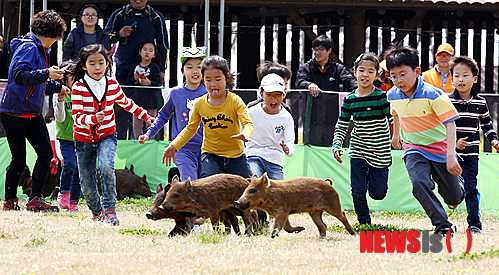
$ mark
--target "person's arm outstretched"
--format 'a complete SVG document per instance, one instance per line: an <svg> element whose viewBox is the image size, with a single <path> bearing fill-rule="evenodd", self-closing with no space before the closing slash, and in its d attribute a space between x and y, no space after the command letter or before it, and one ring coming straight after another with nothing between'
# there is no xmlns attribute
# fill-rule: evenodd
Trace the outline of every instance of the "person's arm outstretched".
<svg viewBox="0 0 499 275"><path fill-rule="evenodd" d="M174 111L175 106L172 97L173 90L168 95L168 97L165 104L160 110L156 119L153 124L149 127L146 133L147 134L140 135L138 140L140 144L144 144L144 142L148 140L159 132L164 126L167 123L171 116Z"/></svg>

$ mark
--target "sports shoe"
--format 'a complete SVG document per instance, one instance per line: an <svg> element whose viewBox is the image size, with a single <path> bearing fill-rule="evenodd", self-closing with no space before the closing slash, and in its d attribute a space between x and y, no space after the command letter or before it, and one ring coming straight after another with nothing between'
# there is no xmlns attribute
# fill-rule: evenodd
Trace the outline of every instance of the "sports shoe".
<svg viewBox="0 0 499 275"><path fill-rule="evenodd" d="M469 226L468 229L471 234L481 234L482 232L482 230L476 226Z"/></svg>
<svg viewBox="0 0 499 275"><path fill-rule="evenodd" d="M119 220L116 215L116 213L114 209L106 209L104 212L105 221L108 223L112 223L111 224L116 226L120 224Z"/></svg>
<svg viewBox="0 0 499 275"><path fill-rule="evenodd" d="M95 215L93 215L92 220L98 222L100 222L104 220L104 211L102 208L101 213L101 214L97 216Z"/></svg>
<svg viewBox="0 0 499 275"><path fill-rule="evenodd" d="M448 234L448 233L450 229L450 234L452 238L454 234L454 230L451 228L443 228L434 232L436 233L434 234L440 235L442 238Z"/></svg>
<svg viewBox="0 0 499 275"><path fill-rule="evenodd" d="M59 192L57 200L60 207L66 209L70 207L70 193L68 192L65 193Z"/></svg>
<svg viewBox="0 0 499 275"><path fill-rule="evenodd" d="M16 211L20 210L20 208L18 204L18 198L16 198L14 199L6 200L4 203L3 210L5 211L18 210Z"/></svg>
<svg viewBox="0 0 499 275"><path fill-rule="evenodd" d="M458 206L459 205L454 205L448 204L449 209L453 210L457 208Z"/></svg>
<svg viewBox="0 0 499 275"><path fill-rule="evenodd" d="M78 212L79 211L78 209L78 205L77 207L78 202L74 201L75 202L70 202L70 204L68 210L69 211L74 211Z"/></svg>
<svg viewBox="0 0 499 275"><path fill-rule="evenodd" d="M36 196L28 202L27 206L27 210L29 211L38 212L42 211L43 212L59 212L59 208L56 206L52 206L46 203L44 199Z"/></svg>

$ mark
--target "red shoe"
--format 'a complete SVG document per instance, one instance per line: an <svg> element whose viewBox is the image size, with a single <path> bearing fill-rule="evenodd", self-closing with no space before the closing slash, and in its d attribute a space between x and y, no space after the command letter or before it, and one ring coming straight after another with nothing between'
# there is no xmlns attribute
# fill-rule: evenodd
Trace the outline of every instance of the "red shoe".
<svg viewBox="0 0 499 275"><path fill-rule="evenodd" d="M60 207L66 209L70 207L70 192L64 193L59 192L57 200Z"/></svg>
<svg viewBox="0 0 499 275"><path fill-rule="evenodd" d="M73 211L77 212L79 211L78 208L77 204L79 204L76 201L74 202L70 202L70 205L68 211Z"/></svg>
<svg viewBox="0 0 499 275"><path fill-rule="evenodd" d="M98 222L100 222L104 220L104 211L102 208L101 213L102 214L95 216L97 215L93 215L92 220Z"/></svg>
<svg viewBox="0 0 499 275"><path fill-rule="evenodd" d="M111 223L111 224L116 226L120 224L120 222L116 215L116 213L114 209L106 209L104 212L105 216L105 220L107 223Z"/></svg>
<svg viewBox="0 0 499 275"><path fill-rule="evenodd" d="M29 211L38 212L42 211L43 212L59 212L59 208L56 206L52 206L46 203L44 199L43 198L39 198L35 196L33 199L28 202L27 206L27 210Z"/></svg>
<svg viewBox="0 0 499 275"><path fill-rule="evenodd" d="M18 198L13 199L7 200L4 203L3 210L5 211L9 211L14 210L19 211L20 209L19 205L18 204Z"/></svg>

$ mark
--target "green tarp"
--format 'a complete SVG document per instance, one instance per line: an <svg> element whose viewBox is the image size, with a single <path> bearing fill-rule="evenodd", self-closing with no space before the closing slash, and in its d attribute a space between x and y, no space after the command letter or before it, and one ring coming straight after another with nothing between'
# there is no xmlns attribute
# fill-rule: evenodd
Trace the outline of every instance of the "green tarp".
<svg viewBox="0 0 499 275"><path fill-rule="evenodd" d="M350 194L350 166L346 151L343 157L343 164L339 164L334 158L330 148L302 145L296 145L295 154L292 158L284 157L284 175L286 179L301 176L332 179L334 188L339 192L343 209L353 210L352 198ZM115 160L115 168L120 169L134 165L136 174L140 176L146 174L148 183L153 191L159 182L167 183L167 175L170 168L161 163L163 151L169 142L148 141L143 146L134 141L118 141L117 154ZM390 168L387 197L379 202L368 198L369 208L373 211L389 210L409 212L424 211L412 195L412 186L401 158L403 152L398 150L392 150L393 164ZM480 170L478 180L478 188L481 194L480 203L481 208L499 210L499 154L481 153L480 158ZM5 172L11 157L6 138L0 138L0 178L0 198L4 195ZM28 143L27 150L27 163L31 171L37 156ZM465 211L465 206L463 202L458 208ZM22 194L20 188L18 194ZM437 185L435 192L439 189Z"/></svg>

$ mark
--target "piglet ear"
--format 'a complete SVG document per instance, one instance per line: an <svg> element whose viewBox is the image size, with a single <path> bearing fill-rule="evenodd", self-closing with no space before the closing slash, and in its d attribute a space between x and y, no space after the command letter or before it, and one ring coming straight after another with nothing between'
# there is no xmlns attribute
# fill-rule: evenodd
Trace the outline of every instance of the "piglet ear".
<svg viewBox="0 0 499 275"><path fill-rule="evenodd" d="M185 181L186 189L187 192L191 192L192 191L192 187L190 177L187 177L189 178Z"/></svg>
<svg viewBox="0 0 499 275"><path fill-rule="evenodd" d="M161 193L159 192L163 191L163 188L162 183L159 183L156 188L156 194Z"/></svg>
<svg viewBox="0 0 499 275"><path fill-rule="evenodd" d="M171 181L172 184L180 181L178 175L174 175L172 179L172 183Z"/></svg>
<svg viewBox="0 0 499 275"><path fill-rule="evenodd" d="M262 182L266 188L269 188L271 184L266 172L262 175L261 179L262 181Z"/></svg>
<svg viewBox="0 0 499 275"><path fill-rule="evenodd" d="M165 184L164 191L166 193L170 190L171 186L171 185L169 182L166 186Z"/></svg>

